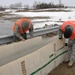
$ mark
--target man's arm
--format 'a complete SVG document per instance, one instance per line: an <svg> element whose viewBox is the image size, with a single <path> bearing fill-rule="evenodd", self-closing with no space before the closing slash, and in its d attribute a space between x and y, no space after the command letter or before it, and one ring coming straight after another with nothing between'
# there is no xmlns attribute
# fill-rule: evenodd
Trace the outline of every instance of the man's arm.
<svg viewBox="0 0 75 75"><path fill-rule="evenodd" d="M33 36L33 28L34 30L33 26L34 25L32 25L29 30L29 33L32 38Z"/></svg>
<svg viewBox="0 0 75 75"><path fill-rule="evenodd" d="M62 39L64 37L62 35L63 33L61 29L61 25L59 28L59 39Z"/></svg>
<svg viewBox="0 0 75 75"><path fill-rule="evenodd" d="M19 39L24 40L24 39L19 32L20 31L20 27L19 29L18 25L16 25L16 29L15 29L14 33Z"/></svg>

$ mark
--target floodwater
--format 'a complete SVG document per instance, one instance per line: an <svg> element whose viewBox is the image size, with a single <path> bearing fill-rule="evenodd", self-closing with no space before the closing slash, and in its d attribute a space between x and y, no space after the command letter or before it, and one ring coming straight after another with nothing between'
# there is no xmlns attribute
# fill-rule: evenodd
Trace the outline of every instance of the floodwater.
<svg viewBox="0 0 75 75"><path fill-rule="evenodd" d="M12 27L14 25L15 19L13 20L6 20L0 19L0 36L12 35L13 34ZM35 29L39 28L37 29L42 28L45 26L46 23L48 26L51 22L47 22L39 23L35 23L33 22L34 29ZM48 24L48 23L49 23L49 24Z"/></svg>
<svg viewBox="0 0 75 75"><path fill-rule="evenodd" d="M13 34L12 29L12 25L13 27L14 22L9 20L0 20L0 36L11 35Z"/></svg>

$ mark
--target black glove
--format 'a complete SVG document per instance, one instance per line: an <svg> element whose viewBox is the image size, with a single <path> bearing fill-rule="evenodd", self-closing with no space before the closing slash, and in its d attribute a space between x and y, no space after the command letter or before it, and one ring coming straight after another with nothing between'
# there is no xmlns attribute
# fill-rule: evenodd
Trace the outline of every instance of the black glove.
<svg viewBox="0 0 75 75"><path fill-rule="evenodd" d="M61 38L63 37L59 38L60 40L64 38Z"/></svg>
<svg viewBox="0 0 75 75"><path fill-rule="evenodd" d="M65 46L68 46L67 42L66 44L65 42Z"/></svg>

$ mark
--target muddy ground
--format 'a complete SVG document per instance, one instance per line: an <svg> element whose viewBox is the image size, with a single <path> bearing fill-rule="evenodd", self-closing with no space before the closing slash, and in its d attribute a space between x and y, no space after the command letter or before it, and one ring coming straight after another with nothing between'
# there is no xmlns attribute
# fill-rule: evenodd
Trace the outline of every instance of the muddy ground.
<svg viewBox="0 0 75 75"><path fill-rule="evenodd" d="M69 63L61 63L61 64L49 73L48 75L75 75L75 64L72 66L74 67L68 68L67 64Z"/></svg>

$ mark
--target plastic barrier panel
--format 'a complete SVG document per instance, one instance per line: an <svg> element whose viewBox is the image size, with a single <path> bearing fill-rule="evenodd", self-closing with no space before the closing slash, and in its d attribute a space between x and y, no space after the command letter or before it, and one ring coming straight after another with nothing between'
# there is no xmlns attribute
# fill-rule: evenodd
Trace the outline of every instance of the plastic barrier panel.
<svg viewBox="0 0 75 75"><path fill-rule="evenodd" d="M4 63L4 65L1 63L2 64L0 68L0 75L46 75L57 66L63 61L65 56L67 52L67 47L64 46L64 38L63 40L59 40L58 37L54 37L54 38L51 39L51 38L47 40L41 38L41 40L37 43L38 44L34 43L37 39L38 42L38 38L35 39L35 41L34 40L33 38L33 43L34 44L29 44L27 43L27 41L25 42L21 42L17 44L14 44L13 46L13 44L6 47L8 51L9 47L10 48L10 52L9 50L10 54L10 56L8 52L8 57L6 52L6 54L4 53L7 57L12 59L10 61L10 59ZM28 49L29 51L30 49L30 53L28 53L25 55L24 55ZM0 58L2 61L3 62L4 62L3 57L1 58L0 56ZM3 48L0 48L0 50L3 49L4 51L5 47L1 47ZM28 46L29 48L29 50L26 46L27 44L30 46ZM27 40L29 41L28 42L31 42L31 40ZM22 53L20 50L20 49L23 51ZM24 50L25 48L25 52L24 54ZM11 48L12 46L12 50ZM15 52L14 50L15 48ZM11 51L10 53L11 50L12 52Z"/></svg>

